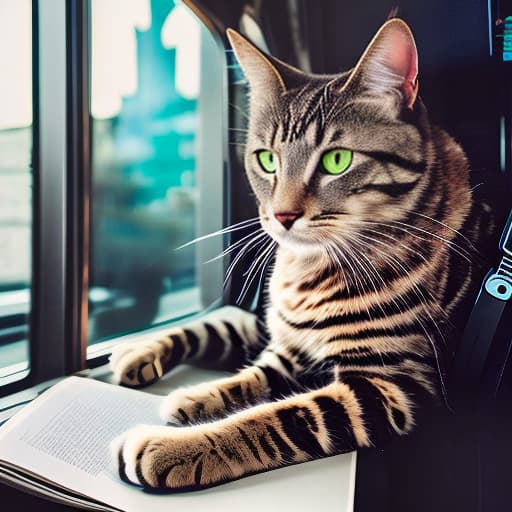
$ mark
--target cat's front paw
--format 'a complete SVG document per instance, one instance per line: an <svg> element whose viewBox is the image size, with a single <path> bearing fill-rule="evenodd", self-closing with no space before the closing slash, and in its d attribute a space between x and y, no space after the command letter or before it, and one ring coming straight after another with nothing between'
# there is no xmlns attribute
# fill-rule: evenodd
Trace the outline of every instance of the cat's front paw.
<svg viewBox="0 0 512 512"><path fill-rule="evenodd" d="M246 408L267 396L268 388L265 383L265 374L257 367L247 367L232 377L224 378L187 387L180 388L174 391L163 400L160 410L160 416L164 421L174 424L188 425L200 422L215 420L226 417L228 415Z"/></svg>
<svg viewBox="0 0 512 512"><path fill-rule="evenodd" d="M114 440L111 445L112 457L120 478L125 482L151 489L181 490L201 487L232 479L241 474L241 467L237 472L235 464L228 464L215 442L215 433L208 435L197 428L180 428L142 425L129 430Z"/></svg>
<svg viewBox="0 0 512 512"><path fill-rule="evenodd" d="M159 439L162 435L166 435L168 427L140 425L125 432L113 440L110 445L111 457L120 478L125 482L150 488L153 487L158 487L158 478L151 478L149 475L147 480L139 474L142 458L138 455L144 452L148 444L153 440Z"/></svg>
<svg viewBox="0 0 512 512"><path fill-rule="evenodd" d="M206 382L194 386L179 388L168 395L163 401L160 408L160 417L165 421L172 424L181 425L190 425L202 421L209 421L224 416L230 412L227 401L226 395L222 396L222 391L210 383Z"/></svg>
<svg viewBox="0 0 512 512"><path fill-rule="evenodd" d="M172 337L166 337L160 340L140 341L128 343L114 348L109 362L116 382L131 387L137 387L151 384L158 380L161 376L173 366L172 361L174 350L174 343Z"/></svg>

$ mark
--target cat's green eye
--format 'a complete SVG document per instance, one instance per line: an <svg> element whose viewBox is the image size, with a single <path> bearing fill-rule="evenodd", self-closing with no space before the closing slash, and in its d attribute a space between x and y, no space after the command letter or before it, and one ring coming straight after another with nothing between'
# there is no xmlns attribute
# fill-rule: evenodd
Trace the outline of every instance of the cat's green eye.
<svg viewBox="0 0 512 512"><path fill-rule="evenodd" d="M321 160L321 164L322 168L326 173L334 175L340 174L347 170L350 166L352 161L352 151L345 149L334 149L323 154Z"/></svg>
<svg viewBox="0 0 512 512"><path fill-rule="evenodd" d="M262 150L257 153L258 162L263 170L268 173L275 173L277 169L278 165L278 161L276 155L270 151L266 150Z"/></svg>

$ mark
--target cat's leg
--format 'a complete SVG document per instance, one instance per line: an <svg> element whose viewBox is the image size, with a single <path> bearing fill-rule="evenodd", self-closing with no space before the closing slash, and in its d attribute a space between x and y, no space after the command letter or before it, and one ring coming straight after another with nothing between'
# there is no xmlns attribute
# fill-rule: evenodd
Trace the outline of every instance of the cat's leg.
<svg viewBox="0 0 512 512"><path fill-rule="evenodd" d="M412 429L415 421L416 399L432 392L409 375L400 375L398 379L368 374L341 378L320 389L292 396L283 400L262 404L239 412L217 422L189 427L139 426L119 437L112 445L113 455L118 463L119 473L124 480L147 488L170 489L189 489L213 485L262 471L379 444L390 435L405 435Z"/></svg>
<svg viewBox="0 0 512 512"><path fill-rule="evenodd" d="M285 396L290 394L296 385L295 377L296 373L295 363L291 356L278 352L278 348L270 345L259 356L252 365L244 368L232 376L177 389L171 393L163 402L160 410L160 414L163 420L171 423L184 425L202 421L216 419L243 408L276 396Z"/></svg>
<svg viewBox="0 0 512 512"><path fill-rule="evenodd" d="M246 363L250 357L259 352L264 345L255 315L238 308L226 306L206 315L199 319L179 327L174 327L158 335L150 334L139 340L115 348L110 359L110 365L116 381L124 385L136 387L153 383L165 373L177 365L187 361L203 361L223 363L230 360L236 368Z"/></svg>

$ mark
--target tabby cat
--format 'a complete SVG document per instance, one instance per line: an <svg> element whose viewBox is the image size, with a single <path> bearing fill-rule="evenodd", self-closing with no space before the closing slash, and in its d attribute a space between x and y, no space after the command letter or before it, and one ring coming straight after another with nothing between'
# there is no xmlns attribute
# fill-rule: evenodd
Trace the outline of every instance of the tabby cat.
<svg viewBox="0 0 512 512"><path fill-rule="evenodd" d="M380 28L353 70L335 75L308 75L260 51L237 32L229 30L227 35L250 86L250 112L245 157L247 175L258 202L261 226L278 245L268 288L269 299L264 319L232 306L222 308L182 328L174 328L157 339L117 348L110 359L117 381L130 387L151 383L181 362L222 361L237 356L242 362L239 372L230 377L176 390L165 399L160 413L169 426L138 426L117 439L112 447L122 480L149 488L183 490L214 485L250 474L383 443L390 437L411 433L423 405L443 402L445 389L441 362L450 356L454 314L470 287L473 275L470 262L472 201L468 165L463 149L446 133L432 124L418 95L417 54L412 32L402 20L393 17Z"/></svg>

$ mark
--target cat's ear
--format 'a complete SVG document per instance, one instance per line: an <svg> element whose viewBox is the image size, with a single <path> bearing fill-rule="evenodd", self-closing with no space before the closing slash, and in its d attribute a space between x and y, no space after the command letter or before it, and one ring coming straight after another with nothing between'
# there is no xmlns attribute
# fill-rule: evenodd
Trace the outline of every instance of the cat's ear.
<svg viewBox="0 0 512 512"><path fill-rule="evenodd" d="M394 91L398 91L402 94L404 103L408 108L412 108L416 99L418 91L417 75L418 71L418 57L414 38L408 25L402 19L394 18L387 21L379 30L366 49L343 88L347 88L351 84L356 83L375 94L383 94Z"/></svg>
<svg viewBox="0 0 512 512"><path fill-rule="evenodd" d="M267 97L270 95L282 95L286 90L295 86L300 82L304 80L305 75L299 70L263 52L243 36L229 27L226 32L229 40L239 64L248 80L252 96L257 95L263 95Z"/></svg>

